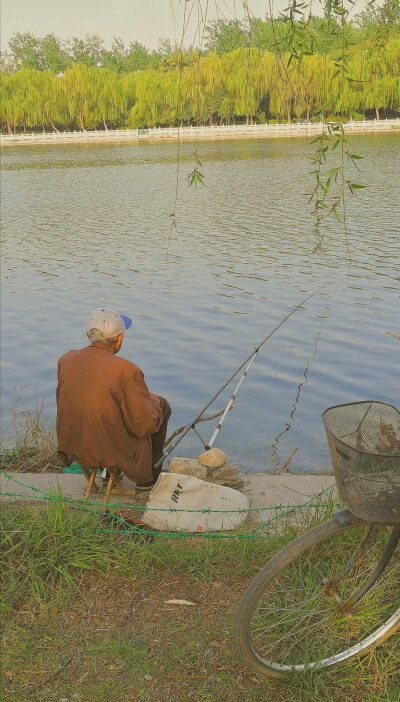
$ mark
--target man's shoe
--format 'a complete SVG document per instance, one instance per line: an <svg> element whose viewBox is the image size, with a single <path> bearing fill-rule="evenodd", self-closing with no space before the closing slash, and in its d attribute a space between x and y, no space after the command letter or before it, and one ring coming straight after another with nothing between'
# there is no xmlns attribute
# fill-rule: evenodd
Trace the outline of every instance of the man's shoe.
<svg viewBox="0 0 400 702"><path fill-rule="evenodd" d="M153 488L157 481L157 479L154 479L150 481L145 483L136 483L136 489L139 490L149 490Z"/></svg>

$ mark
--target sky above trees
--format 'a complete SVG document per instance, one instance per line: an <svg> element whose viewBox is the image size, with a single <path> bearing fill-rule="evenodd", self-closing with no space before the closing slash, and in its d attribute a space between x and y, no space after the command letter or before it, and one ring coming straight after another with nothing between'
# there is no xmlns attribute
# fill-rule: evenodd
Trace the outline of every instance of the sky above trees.
<svg viewBox="0 0 400 702"><path fill-rule="evenodd" d="M30 32L38 36L44 36L52 33L62 38L75 36L82 37L88 34L98 34L104 39L106 46L111 46L114 37L120 37L126 42L137 41L151 49L156 49L160 36L170 39L173 44L181 42L184 14L187 22L184 40L185 45L200 44L197 29L199 22L199 13L207 13L207 20L244 18L243 0L188 0L185 4L184 0L111 0L71 0L67 3L63 0L1 0L1 47L4 52L11 36L16 32ZM250 13L257 17L264 18L269 11L269 0L247 0ZM286 7L287 0L273 0L272 4L276 15ZM361 12L365 6L365 0L356 0L353 13ZM318 14L318 2L313 7L313 14Z"/></svg>

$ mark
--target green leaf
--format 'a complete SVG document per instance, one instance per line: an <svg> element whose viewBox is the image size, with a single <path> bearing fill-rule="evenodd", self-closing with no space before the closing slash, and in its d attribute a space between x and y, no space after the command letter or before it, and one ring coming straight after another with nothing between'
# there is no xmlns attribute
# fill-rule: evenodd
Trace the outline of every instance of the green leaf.
<svg viewBox="0 0 400 702"><path fill-rule="evenodd" d="M317 108L314 112L314 114L318 114L323 111L333 103L334 98L332 97L331 97L322 105Z"/></svg>
<svg viewBox="0 0 400 702"><path fill-rule="evenodd" d="M326 177L332 175L333 175L341 171L341 167L339 166L340 167L333 168L321 174L322 177Z"/></svg>
<svg viewBox="0 0 400 702"><path fill-rule="evenodd" d="M189 187L193 185L196 187L198 183L199 184L204 185L204 176L196 167L192 172L188 174L187 179L188 177L188 185Z"/></svg>
<svg viewBox="0 0 400 702"><path fill-rule="evenodd" d="M335 203L332 207L328 214L328 216L334 216L337 220L339 222L341 221L339 216L337 212L337 204Z"/></svg>
<svg viewBox="0 0 400 702"><path fill-rule="evenodd" d="M367 186L359 184L352 183L350 184L353 189L362 189L366 187L367 187Z"/></svg>

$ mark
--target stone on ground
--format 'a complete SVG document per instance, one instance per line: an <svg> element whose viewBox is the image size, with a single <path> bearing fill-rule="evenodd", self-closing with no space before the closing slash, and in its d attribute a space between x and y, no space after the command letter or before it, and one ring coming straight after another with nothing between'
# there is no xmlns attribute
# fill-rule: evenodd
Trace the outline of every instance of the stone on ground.
<svg viewBox="0 0 400 702"><path fill-rule="evenodd" d="M170 460L168 470L170 472L189 475L199 478L211 483L227 486L239 490L243 489L244 483L240 475L238 467L234 464L225 460L224 464L217 467L213 467L202 465L197 459L177 457Z"/></svg>
<svg viewBox="0 0 400 702"><path fill-rule="evenodd" d="M226 461L226 455L221 449L213 448L204 452L198 456L198 460L201 465L206 466L210 468L218 468L222 466Z"/></svg>
<svg viewBox="0 0 400 702"><path fill-rule="evenodd" d="M180 457L175 457L170 460L168 466L168 472L170 472L192 476L205 480L207 480L208 471L207 467L200 464L197 459L186 458Z"/></svg>

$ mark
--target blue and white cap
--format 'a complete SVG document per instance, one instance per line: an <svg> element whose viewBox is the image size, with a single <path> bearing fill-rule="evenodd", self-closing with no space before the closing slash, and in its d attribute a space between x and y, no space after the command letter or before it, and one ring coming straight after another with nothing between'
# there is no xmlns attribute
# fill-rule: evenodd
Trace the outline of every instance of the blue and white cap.
<svg viewBox="0 0 400 702"><path fill-rule="evenodd" d="M126 331L132 324L132 319L122 314L115 310L107 308L96 308L89 316L86 323L86 331L89 332L93 329L97 329L102 332L105 339L111 339L118 336Z"/></svg>

